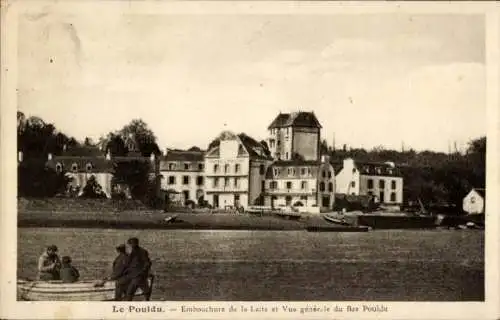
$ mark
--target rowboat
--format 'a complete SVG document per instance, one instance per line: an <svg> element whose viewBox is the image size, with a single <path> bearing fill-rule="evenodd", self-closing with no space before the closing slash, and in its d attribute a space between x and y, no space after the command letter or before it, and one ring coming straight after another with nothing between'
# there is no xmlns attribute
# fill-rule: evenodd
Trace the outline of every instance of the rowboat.
<svg viewBox="0 0 500 320"><path fill-rule="evenodd" d="M323 215L323 218L327 221L331 223L338 224L345 226L349 226L351 225L350 223L345 221L344 219L340 219L334 218L328 215Z"/></svg>
<svg viewBox="0 0 500 320"><path fill-rule="evenodd" d="M113 301L115 292L115 281L110 281L92 280L80 281L73 283L63 283L60 281L41 281L17 280L17 286L18 294L21 300L30 301ZM148 278L148 286L152 287L154 278L152 276ZM138 289L135 296L143 296L142 290Z"/></svg>

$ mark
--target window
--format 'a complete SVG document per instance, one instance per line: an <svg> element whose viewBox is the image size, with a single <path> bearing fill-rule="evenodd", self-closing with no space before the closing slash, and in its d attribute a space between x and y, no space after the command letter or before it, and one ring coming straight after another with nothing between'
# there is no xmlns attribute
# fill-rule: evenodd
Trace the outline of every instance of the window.
<svg viewBox="0 0 500 320"><path fill-rule="evenodd" d="M169 163L168 166L168 170L173 171L171 170L175 170L175 163Z"/></svg>
<svg viewBox="0 0 500 320"><path fill-rule="evenodd" d="M379 174L381 174L381 168L380 167L376 167L376 172Z"/></svg>
<svg viewBox="0 0 500 320"><path fill-rule="evenodd" d="M356 172L356 168L353 168L352 171L353 174L357 173Z"/></svg>
<svg viewBox="0 0 500 320"><path fill-rule="evenodd" d="M394 172L392 168L389 168L388 171L388 173L392 175Z"/></svg>
<svg viewBox="0 0 500 320"><path fill-rule="evenodd" d="M171 185L175 184L176 183L175 180L175 176L169 176L168 179L168 184Z"/></svg>
<svg viewBox="0 0 500 320"><path fill-rule="evenodd" d="M307 196L300 196L300 200L306 200L307 202Z"/></svg>
<svg viewBox="0 0 500 320"><path fill-rule="evenodd" d="M289 158L289 154L287 151L285 154L285 160L288 160Z"/></svg>
<svg viewBox="0 0 500 320"><path fill-rule="evenodd" d="M270 140L270 147L273 148L274 148L275 144L275 141L274 140Z"/></svg>
<svg viewBox="0 0 500 320"><path fill-rule="evenodd" d="M213 182L213 186L216 187L220 186L219 185L219 178L214 178Z"/></svg>
<svg viewBox="0 0 500 320"><path fill-rule="evenodd" d="M239 173L240 169L240 165L239 164L235 164L235 173Z"/></svg>
<svg viewBox="0 0 500 320"><path fill-rule="evenodd" d="M203 178L202 176L198 176L196 181L198 186L204 185L203 184Z"/></svg>
<svg viewBox="0 0 500 320"><path fill-rule="evenodd" d="M385 187L385 181L383 180L379 180L379 187L380 189L384 189Z"/></svg>
<svg viewBox="0 0 500 320"><path fill-rule="evenodd" d="M391 182L391 189L395 190L396 188L396 182L397 181L393 180Z"/></svg>
<svg viewBox="0 0 500 320"><path fill-rule="evenodd" d="M262 163L259 168L259 171L260 175L264 175L265 173L265 167Z"/></svg>
<svg viewBox="0 0 500 320"><path fill-rule="evenodd" d="M292 190L292 182L288 181L286 183L286 188L290 190L291 188Z"/></svg>
<svg viewBox="0 0 500 320"><path fill-rule="evenodd" d="M395 202L396 200L396 196L395 192L392 192L390 195L390 200L391 202Z"/></svg>
<svg viewBox="0 0 500 320"><path fill-rule="evenodd" d="M265 180L261 181L261 191L262 193L265 189Z"/></svg>
<svg viewBox="0 0 500 320"><path fill-rule="evenodd" d="M369 189L373 189L373 179L368 179L367 182L367 188Z"/></svg>
<svg viewBox="0 0 500 320"><path fill-rule="evenodd" d="M307 170L309 176L311 176L311 170L309 167Z"/></svg>
<svg viewBox="0 0 500 320"><path fill-rule="evenodd" d="M240 179L236 178L234 180L234 186L237 187L239 186L239 180Z"/></svg>
<svg viewBox="0 0 500 320"><path fill-rule="evenodd" d="M78 165L75 163L73 163L72 166L72 171L75 172L78 170Z"/></svg>
<svg viewBox="0 0 500 320"><path fill-rule="evenodd" d="M351 181L351 187L354 188L356 187L356 185L355 181Z"/></svg>
<svg viewBox="0 0 500 320"><path fill-rule="evenodd" d="M326 171L323 170L322 173L322 177L325 178L326 176Z"/></svg>
<svg viewBox="0 0 500 320"><path fill-rule="evenodd" d="M270 189L277 189L277 182L275 181L271 181L270 184Z"/></svg>
<svg viewBox="0 0 500 320"><path fill-rule="evenodd" d="M307 189L307 181L302 181L301 184L301 189L303 190Z"/></svg>
<svg viewBox="0 0 500 320"><path fill-rule="evenodd" d="M188 163L184 163L184 170L189 170L190 168L190 164Z"/></svg>
<svg viewBox="0 0 500 320"><path fill-rule="evenodd" d="M367 194L370 196L373 196L373 192L371 191L370 190Z"/></svg>
<svg viewBox="0 0 500 320"><path fill-rule="evenodd" d="M91 163L87 163L86 166L86 168L87 172L91 172L92 170L92 164Z"/></svg>
<svg viewBox="0 0 500 320"><path fill-rule="evenodd" d="M329 179L332 178L332 172L330 171L328 171L328 177Z"/></svg>
<svg viewBox="0 0 500 320"><path fill-rule="evenodd" d="M329 192L333 192L333 183L330 182L328 186L328 190Z"/></svg>
<svg viewBox="0 0 500 320"><path fill-rule="evenodd" d="M278 176L280 174L280 170L278 168L274 168L274 176Z"/></svg>
<svg viewBox="0 0 500 320"><path fill-rule="evenodd" d="M56 172L61 173L63 168L61 163L57 163L56 166Z"/></svg>
<svg viewBox="0 0 500 320"><path fill-rule="evenodd" d="M218 172L219 168L218 164L214 164L213 168L213 172L216 173Z"/></svg>
<svg viewBox="0 0 500 320"><path fill-rule="evenodd" d="M279 161L281 158L279 157L281 157L280 153L276 153L276 157Z"/></svg>
<svg viewBox="0 0 500 320"><path fill-rule="evenodd" d="M306 173L306 169L305 168L301 168L301 172L300 170L301 174L301 175L305 175Z"/></svg>
<svg viewBox="0 0 500 320"><path fill-rule="evenodd" d="M226 174L229 170L229 164L225 164L224 167L224 171Z"/></svg>
<svg viewBox="0 0 500 320"><path fill-rule="evenodd" d="M189 184L189 176L183 176L183 184L185 185Z"/></svg>
<svg viewBox="0 0 500 320"><path fill-rule="evenodd" d="M224 178L224 186L227 187L229 186L229 178L225 177L227 178Z"/></svg>
<svg viewBox="0 0 500 320"><path fill-rule="evenodd" d="M320 182L319 188L320 190L320 192L324 192L325 190L325 183L324 182Z"/></svg>
<svg viewBox="0 0 500 320"><path fill-rule="evenodd" d="M286 128L286 135L290 134L289 133L289 128Z"/></svg>
<svg viewBox="0 0 500 320"><path fill-rule="evenodd" d="M203 163L199 163L198 166L198 168L200 171L204 169L204 164Z"/></svg>

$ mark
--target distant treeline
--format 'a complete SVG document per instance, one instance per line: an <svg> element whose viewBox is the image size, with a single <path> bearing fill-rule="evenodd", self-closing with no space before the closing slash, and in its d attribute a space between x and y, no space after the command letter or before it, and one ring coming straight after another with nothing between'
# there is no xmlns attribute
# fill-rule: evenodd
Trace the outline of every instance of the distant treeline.
<svg viewBox="0 0 500 320"><path fill-rule="evenodd" d="M469 192L472 187L484 188L485 184L486 162L486 137L481 137L470 141L465 152L461 153L457 152L449 154L440 152L407 150L407 151L386 150L380 147L372 150L343 148L335 150L328 148L324 140L321 145L322 153L329 154L331 161L340 163L343 159L350 157L361 162L379 162L392 161L399 167L404 179L404 203L415 202L419 199L427 205L454 205L461 209L463 197Z"/></svg>

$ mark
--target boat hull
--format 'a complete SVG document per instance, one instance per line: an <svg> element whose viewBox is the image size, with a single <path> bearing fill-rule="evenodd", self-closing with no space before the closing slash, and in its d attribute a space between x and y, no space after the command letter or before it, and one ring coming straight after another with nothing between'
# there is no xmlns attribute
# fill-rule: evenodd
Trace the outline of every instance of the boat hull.
<svg viewBox="0 0 500 320"><path fill-rule="evenodd" d="M60 281L34 281L18 280L17 285L18 295L20 300L29 301L114 301L115 281L107 281L103 283L99 283L99 281L81 281L73 283L63 283ZM144 294L139 288L135 296L140 296ZM149 280L149 285L152 286L152 277Z"/></svg>

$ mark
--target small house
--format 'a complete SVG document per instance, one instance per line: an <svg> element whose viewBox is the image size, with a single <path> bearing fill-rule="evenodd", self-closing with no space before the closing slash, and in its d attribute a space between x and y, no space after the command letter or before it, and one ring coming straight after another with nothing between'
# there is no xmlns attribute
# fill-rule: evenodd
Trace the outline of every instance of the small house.
<svg viewBox="0 0 500 320"><path fill-rule="evenodd" d="M474 188L463 198L463 210L468 214L484 214L485 210L485 189L478 188Z"/></svg>

